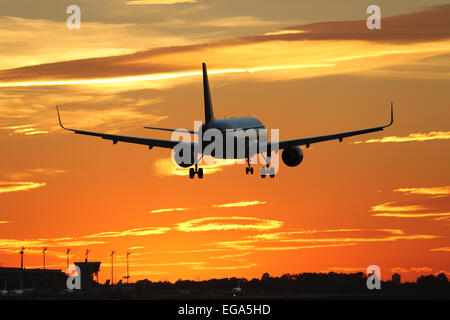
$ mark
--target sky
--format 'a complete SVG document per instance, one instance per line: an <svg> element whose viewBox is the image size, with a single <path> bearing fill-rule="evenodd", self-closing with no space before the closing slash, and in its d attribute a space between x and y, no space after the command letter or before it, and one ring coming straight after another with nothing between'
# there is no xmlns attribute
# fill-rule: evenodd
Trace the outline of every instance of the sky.
<svg viewBox="0 0 450 320"><path fill-rule="evenodd" d="M114 249L114 282L126 276L126 254L129 250L130 280L175 281L233 277L260 278L265 271L276 277L286 273L317 272L364 272L369 265L379 265L383 281L397 271L409 282L424 274L450 273L450 145L450 6L447 1L421 0L376 1L381 10L381 30L366 29L368 1L228 0L120 0L76 1L81 10L81 28L71 30L66 27L68 1L44 0L1 1L0 7L0 267L20 267L20 248L25 247L24 263L26 268L43 268L42 247L47 247L46 268L66 269L66 248L71 248L70 262L84 260L88 248L90 261L101 261L100 282L111 278L111 253ZM305 159L297 168L282 166L274 179L245 175L245 166L228 161L204 166L205 178L189 180L187 170L172 164L169 150L107 141L63 131L58 125L55 106L59 106L63 123L70 128L144 137L170 139L170 133L145 130L144 126L193 129L194 121L204 120L200 63L207 62L215 117L256 116L270 129L279 129L280 140L309 137L382 125L389 121L389 102L394 101L395 123L384 131L337 141L320 143L303 150Z"/></svg>

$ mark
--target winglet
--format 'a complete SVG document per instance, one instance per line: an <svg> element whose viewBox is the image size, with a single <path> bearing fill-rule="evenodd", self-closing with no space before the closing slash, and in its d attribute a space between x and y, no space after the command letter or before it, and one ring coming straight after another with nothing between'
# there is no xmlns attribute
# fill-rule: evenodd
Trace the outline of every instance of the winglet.
<svg viewBox="0 0 450 320"><path fill-rule="evenodd" d="M394 120L393 111L393 102L391 102L391 119L389 124L384 127L388 127L392 125Z"/></svg>
<svg viewBox="0 0 450 320"><path fill-rule="evenodd" d="M56 106L57 113L58 117L59 124L63 129L73 131L72 129L65 128L62 123L61 120L58 106Z"/></svg>

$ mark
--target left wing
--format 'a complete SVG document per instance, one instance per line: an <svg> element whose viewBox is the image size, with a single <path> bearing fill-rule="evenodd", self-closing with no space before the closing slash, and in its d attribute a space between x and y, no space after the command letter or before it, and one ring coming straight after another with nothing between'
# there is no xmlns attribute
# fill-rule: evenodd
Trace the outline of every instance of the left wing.
<svg viewBox="0 0 450 320"><path fill-rule="evenodd" d="M77 134L87 135L100 137L107 140L112 140L114 145L118 142L124 142L143 145L147 145L150 149L155 146L157 147L173 149L176 145L180 143L179 141L166 140L146 138L135 137L115 135L103 133L93 132L74 129L65 128L62 124L60 116L58 107L56 107L58 116L59 123L62 128L66 130L72 131ZM187 142L180 142L183 143L189 143Z"/></svg>
<svg viewBox="0 0 450 320"><path fill-rule="evenodd" d="M384 130L384 128L391 126L393 123L393 103L391 103L391 120L389 124L382 126L371 128L353 131L322 136L291 140L279 141L279 149L286 149L291 147L305 145L309 148L310 144L320 142L338 139L341 143L344 138L353 136L358 135Z"/></svg>

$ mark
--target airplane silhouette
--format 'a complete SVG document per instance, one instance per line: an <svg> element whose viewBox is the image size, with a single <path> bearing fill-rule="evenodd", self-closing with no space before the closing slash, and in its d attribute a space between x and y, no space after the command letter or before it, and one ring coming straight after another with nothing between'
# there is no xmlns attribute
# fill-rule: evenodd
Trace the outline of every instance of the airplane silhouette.
<svg viewBox="0 0 450 320"><path fill-rule="evenodd" d="M290 167L298 166L303 161L303 153L299 146L306 146L308 149L311 144L330 140L339 140L341 143L344 138L379 131L393 124L393 105L391 101L391 116L390 123L386 125L365 129L328 135L275 142L267 142L267 130L260 120L252 117L243 117L223 119L216 119L214 115L207 72L206 64L202 63L203 75L204 101L205 122L201 125L197 131L151 127L144 127L148 129L183 132L198 135L198 141L202 141L201 145L197 142L188 142L137 137L124 136L65 128L62 124L58 107L56 107L60 126L64 129L79 134L94 136L108 140L112 140L113 144L124 142L145 145L151 149L155 147L167 148L173 150L181 146L182 148L175 160L178 165L184 168L190 168L188 176L192 179L197 175L201 180L203 176L203 168L197 168L200 160L205 154L220 159L247 159L246 174L253 174L250 160L254 155L259 154L265 159L266 165L261 168L261 178L269 174L272 179L275 175L275 168L270 166L272 153L282 149L281 157L284 164ZM238 143L234 144L230 152L216 153L214 148L210 153L204 153L209 144L203 144L206 131L213 129L225 136L230 132L243 132L254 131L256 135L246 135L243 143L244 149L243 153L237 150ZM191 154L187 161L183 157L183 150L190 150ZM223 150L227 150L227 145L224 143Z"/></svg>

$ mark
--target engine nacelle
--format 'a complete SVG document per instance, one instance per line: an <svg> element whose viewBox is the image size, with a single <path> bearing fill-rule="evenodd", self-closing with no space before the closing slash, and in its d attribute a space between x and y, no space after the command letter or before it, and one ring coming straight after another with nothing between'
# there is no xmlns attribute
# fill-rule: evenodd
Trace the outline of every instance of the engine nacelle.
<svg viewBox="0 0 450 320"><path fill-rule="evenodd" d="M182 148L173 152L173 158L172 158L180 167L184 168L188 168L195 164L195 160L196 156L195 150L191 150ZM186 151L190 151L190 155L187 156L189 157L184 157L184 152Z"/></svg>
<svg viewBox="0 0 450 320"><path fill-rule="evenodd" d="M282 159L284 164L290 167L294 167L299 165L302 162L303 158L303 154L302 150L298 147L291 147L293 148L284 149L282 153Z"/></svg>

